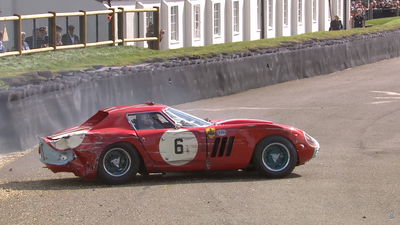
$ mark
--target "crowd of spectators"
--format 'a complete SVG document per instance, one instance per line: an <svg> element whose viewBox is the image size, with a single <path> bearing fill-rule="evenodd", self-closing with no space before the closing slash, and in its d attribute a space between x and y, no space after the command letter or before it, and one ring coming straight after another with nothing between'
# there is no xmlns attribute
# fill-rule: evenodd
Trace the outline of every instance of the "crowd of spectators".
<svg viewBox="0 0 400 225"><path fill-rule="evenodd" d="M49 41L48 28L44 26L37 28L33 29L32 35L27 37L25 32L21 32L21 46L22 50L27 50L48 47L49 45ZM55 43L56 46L67 45L80 44L80 39L75 33L75 28L73 25L69 25L66 33L62 35L63 30L60 26L56 26ZM3 32L0 32L0 53L4 53L4 52L8 51L4 44L3 38L4 36ZM17 47L14 47L13 50L18 50Z"/></svg>
<svg viewBox="0 0 400 225"><path fill-rule="evenodd" d="M399 8L400 6L400 1L398 0L374 0L370 2L370 8L374 8L372 9L379 8Z"/></svg>
<svg viewBox="0 0 400 225"><path fill-rule="evenodd" d="M395 9L399 10L400 8L400 0L353 0L351 3L351 19L353 26L353 27L357 28L364 27L365 25L365 19L370 18L375 18L375 10L391 10ZM378 14L378 18L385 17L389 16L387 15L383 15L381 11L377 11L378 13L380 12L380 14ZM373 9L370 12L369 9Z"/></svg>
<svg viewBox="0 0 400 225"><path fill-rule="evenodd" d="M387 9L400 8L400 0L369 0L371 1L363 0L357 0L351 2L351 10L354 11L362 10L363 11L370 9ZM368 4L369 2L369 6Z"/></svg>

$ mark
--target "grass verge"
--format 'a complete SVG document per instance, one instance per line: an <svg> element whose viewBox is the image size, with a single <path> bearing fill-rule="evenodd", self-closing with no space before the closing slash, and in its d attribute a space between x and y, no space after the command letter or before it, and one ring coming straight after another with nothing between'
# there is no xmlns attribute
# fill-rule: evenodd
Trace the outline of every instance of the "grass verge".
<svg viewBox="0 0 400 225"><path fill-rule="evenodd" d="M220 44L201 47L191 47L159 51L129 46L107 47L99 47L39 53L30 55L16 56L6 57L0 58L0 78L5 77L10 77L30 72L41 71L49 71L78 70L90 68L95 65L111 66L112 65L120 66L125 65L132 65L142 63L149 58L160 58L164 60L173 57L185 56L187 55L205 57L213 54L239 52L257 48L275 47L285 42L303 42L317 39L321 40L325 39L338 38L359 34L371 33L388 30L400 29L400 17L392 17L367 21L367 25L372 25L366 28L335 31L329 32L329 31L309 33L286 37L281 37L251 41ZM4 84L0 83L0 88L7 86Z"/></svg>

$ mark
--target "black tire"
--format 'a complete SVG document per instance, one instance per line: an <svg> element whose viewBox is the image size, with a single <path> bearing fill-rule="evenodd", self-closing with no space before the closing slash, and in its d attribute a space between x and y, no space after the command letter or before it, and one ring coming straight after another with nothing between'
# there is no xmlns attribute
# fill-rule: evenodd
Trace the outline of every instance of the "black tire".
<svg viewBox="0 0 400 225"><path fill-rule="evenodd" d="M254 153L253 160L255 165L261 173L269 177L274 178L281 178L285 177L291 173L297 164L298 157L297 152L295 148L291 142L285 138L280 136L271 136L263 139L257 146Z"/></svg>
<svg viewBox="0 0 400 225"><path fill-rule="evenodd" d="M140 167L140 157L137 151L132 147L128 144L123 143L119 143L110 146L104 151L100 157L98 164L98 177L103 181L108 184L122 184L127 182L131 180L137 173Z"/></svg>

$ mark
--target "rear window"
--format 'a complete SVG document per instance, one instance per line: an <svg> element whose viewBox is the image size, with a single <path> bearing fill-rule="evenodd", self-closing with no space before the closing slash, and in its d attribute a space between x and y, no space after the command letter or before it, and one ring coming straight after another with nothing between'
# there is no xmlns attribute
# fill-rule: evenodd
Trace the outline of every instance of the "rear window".
<svg viewBox="0 0 400 225"><path fill-rule="evenodd" d="M108 113L103 111L98 111L97 113L90 118L85 122L81 125L86 126L94 126L100 122L108 116Z"/></svg>

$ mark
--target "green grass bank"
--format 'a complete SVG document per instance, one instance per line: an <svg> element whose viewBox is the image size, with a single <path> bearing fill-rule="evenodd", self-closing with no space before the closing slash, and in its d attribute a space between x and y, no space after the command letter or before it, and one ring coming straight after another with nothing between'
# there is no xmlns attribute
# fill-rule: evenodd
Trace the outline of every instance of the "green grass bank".
<svg viewBox="0 0 400 225"><path fill-rule="evenodd" d="M190 47L178 49L158 51L130 46L104 47L99 47L39 53L30 55L16 56L6 57L0 58L0 78L6 77L10 77L26 73L38 71L49 71L78 70L87 69L97 65L109 66L113 65L118 66L139 64L150 58L158 58L165 60L172 57L189 56L195 56L206 57L213 54L228 53L244 51L258 48L275 47L286 42L300 42L311 41L317 39L324 39L339 38L359 34L371 33L388 30L400 29L400 17L392 17L367 21L367 28L345 30L329 32L329 31L309 33L293 36L266 39L213 45L201 47ZM5 86L0 83L0 87Z"/></svg>

